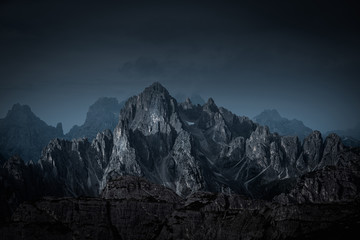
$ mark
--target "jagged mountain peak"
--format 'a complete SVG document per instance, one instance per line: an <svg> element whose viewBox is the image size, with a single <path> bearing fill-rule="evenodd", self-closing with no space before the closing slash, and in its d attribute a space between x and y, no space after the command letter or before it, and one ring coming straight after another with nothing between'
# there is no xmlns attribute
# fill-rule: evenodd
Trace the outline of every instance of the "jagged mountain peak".
<svg viewBox="0 0 360 240"><path fill-rule="evenodd" d="M145 134L158 132L159 129L166 132L171 131L170 125L175 128L179 128L179 121L177 115L177 102L169 93L166 88L162 86L159 82L155 82L138 95L133 97L129 98L125 104L125 107L121 111L119 124L122 126L129 125L132 130L138 129Z"/></svg>
<svg viewBox="0 0 360 240"><path fill-rule="evenodd" d="M206 104L209 105L215 105L215 103L213 99L213 98L210 97L207 102Z"/></svg>
<svg viewBox="0 0 360 240"><path fill-rule="evenodd" d="M316 139L322 139L322 135L320 131L316 130L315 130L313 131L312 132L312 133L308 135L307 139L311 138L311 139L315 138ZM336 135L335 133L334 135Z"/></svg>
<svg viewBox="0 0 360 240"><path fill-rule="evenodd" d="M310 133L302 145L296 136L281 136L273 132L269 126L257 124L245 117L240 117L221 107L217 107L212 97L203 106L193 105L190 100L179 104L160 83L154 83L138 95L130 98L118 116L118 124L114 131L108 130L98 133L92 142L85 138L69 141L56 138L45 147L39 163L22 165L26 171L20 171L16 164L11 174L19 179L25 179L24 183L35 181L51 188L40 191L39 196L51 195L70 196L98 196L102 191L105 198L129 199L129 194L136 194L137 199L150 199L157 201L169 200L177 202L178 198L172 191L184 197L198 191L206 191L244 194L251 197L269 199L281 192L289 190L294 179L306 173L324 168L329 165L336 166L343 163L340 156L346 149L337 135L331 135L324 140L318 130ZM144 177L154 183L164 185L161 189L138 178ZM111 99L100 99L95 105L102 102L117 102ZM164 191L165 187L170 188L165 195L157 194ZM204 194L210 198L218 194ZM129 174L136 177L123 177ZM99 104L100 111L103 105Z"/></svg>
<svg viewBox="0 0 360 240"><path fill-rule="evenodd" d="M167 89L159 82L155 82L152 84L143 91L143 93L161 93L167 95L169 95L169 93Z"/></svg>
<svg viewBox="0 0 360 240"><path fill-rule="evenodd" d="M213 99L213 98L210 97L207 102L203 105L203 109L207 111L214 112L218 112L219 110Z"/></svg>
<svg viewBox="0 0 360 240"><path fill-rule="evenodd" d="M13 111L15 112L19 111L24 112L28 112L28 113L32 112L30 106L25 104L26 105L22 105L19 103L17 103L13 105L11 110L9 111Z"/></svg>
<svg viewBox="0 0 360 240"><path fill-rule="evenodd" d="M22 105L19 103L17 103L12 106L12 107L8 112L6 116L6 118L15 119L19 119L23 120L30 119L38 119L38 118L32 111L29 105Z"/></svg>

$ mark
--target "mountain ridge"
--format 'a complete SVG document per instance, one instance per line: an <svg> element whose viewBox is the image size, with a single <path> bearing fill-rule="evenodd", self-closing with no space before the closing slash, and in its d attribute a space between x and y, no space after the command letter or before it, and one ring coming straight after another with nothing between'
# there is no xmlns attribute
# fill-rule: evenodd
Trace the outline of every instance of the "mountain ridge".
<svg viewBox="0 0 360 240"><path fill-rule="evenodd" d="M139 94L128 99L120 113L118 123L114 130L103 130L91 142L85 138L68 140L55 138L43 150L39 163L25 163L18 157L11 158L0 165L0 194L1 217L0 228L5 235L16 239L17 233L25 234L26 226L31 223L30 233L48 238L49 233L66 238L99 231L114 239L122 239L128 236L132 239L144 239L144 234L152 239L183 238L184 230L203 239L218 239L242 236L251 239L285 239L291 237L311 236L316 239L318 232L322 235L332 229L357 231L360 181L360 152L358 148L349 148L343 145L340 137L332 133L324 139L319 131L314 131L301 142L297 136L281 136L245 117L238 116L216 104L212 97L202 106L193 104L188 100L179 104L160 83L154 83ZM145 227L139 232L118 217L120 212L130 212L125 219L133 223L144 220ZM53 227L65 230L53 232ZM41 227L45 218L48 225ZM76 220L67 218L67 216L76 216ZM155 235L146 235L147 230ZM263 231L259 231L258 226L262 226Z"/></svg>
<svg viewBox="0 0 360 240"><path fill-rule="evenodd" d="M154 83L137 96L129 98L121 112L119 121L112 136L107 133L109 143L113 142L111 153L96 160L89 156L90 143L86 144L85 149L76 148L81 158L73 158L74 163L85 158L91 166L99 166L100 171L89 172L87 179L95 179L94 186L99 186L98 190L92 189L92 194L101 191L108 181L115 177L129 174L146 178L156 183L164 185L173 189L180 195L186 196L197 190L236 192L247 195L261 197L263 186L272 182L301 175L323 166L336 164L336 160L331 157L324 158L326 148L336 152L345 149L337 135L331 135L323 141L320 131L315 131L305 138L302 145L297 137L283 136L270 132L268 127L261 126L244 117L240 117L221 107L217 107L213 99L209 99L203 106L197 105L192 105L190 101L179 104L160 83ZM49 166L49 174L60 169L65 170L64 174L76 179L74 169L61 167L62 163L61 156L68 153L55 154L53 147L49 147L43 155L41 164L48 162L56 162ZM86 190L85 180L74 182L64 177L63 184ZM99 161L108 164L103 166L98 165ZM72 144L80 144L73 140ZM77 182L80 186L72 186ZM336 149L332 146L341 146ZM101 153L101 148L96 151Z"/></svg>
<svg viewBox="0 0 360 240"><path fill-rule="evenodd" d="M268 109L262 112L258 115L253 118L254 121L262 125L267 125L272 132L277 132L281 135L289 136L297 136L302 140L307 136L313 131L312 129L304 125L302 121L295 119L290 120L286 118L281 116L277 110L273 109L272 110Z"/></svg>

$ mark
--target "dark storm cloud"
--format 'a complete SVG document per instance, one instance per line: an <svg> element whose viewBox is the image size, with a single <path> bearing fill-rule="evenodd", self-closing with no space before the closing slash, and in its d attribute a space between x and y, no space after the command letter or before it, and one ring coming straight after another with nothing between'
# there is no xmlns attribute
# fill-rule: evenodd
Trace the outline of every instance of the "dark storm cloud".
<svg viewBox="0 0 360 240"><path fill-rule="evenodd" d="M88 106L100 96L114 96L123 99L140 91L154 81L161 81L171 92L200 93L205 98L212 96L219 105L223 105L236 113L253 116L265 108L276 108L287 117L303 119L310 127L326 129L337 128L360 121L359 104L360 51L359 20L358 10L352 1L196 1L7 1L0 4L0 80L0 104L2 116L14 102L28 103L43 118L54 125L66 115L65 128L70 128L72 124L81 122ZM54 106L59 112L51 112Z"/></svg>

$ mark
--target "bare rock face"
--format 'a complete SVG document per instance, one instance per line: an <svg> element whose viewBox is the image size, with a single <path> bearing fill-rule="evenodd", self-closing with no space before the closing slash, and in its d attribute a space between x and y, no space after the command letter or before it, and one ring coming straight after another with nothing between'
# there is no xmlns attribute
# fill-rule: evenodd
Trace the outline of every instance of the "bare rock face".
<svg viewBox="0 0 360 240"><path fill-rule="evenodd" d="M359 200L360 172L360 150L344 147L338 135L329 135L324 142L319 131L313 131L301 144L298 137L280 135L270 132L268 127L256 124L245 117L240 117L216 105L212 98L202 106L195 106L189 100L179 105L159 83L154 83L139 95L129 99L121 111L118 124L114 131L106 130L96 135L91 143L86 139L69 140L53 139L44 150L38 163L25 163L17 157L1 160L0 173L0 234L1 239L192 239L314 239L337 236L346 237L345 233L359 234L360 210ZM45 196L55 196L60 198L50 198Z"/></svg>
<svg viewBox="0 0 360 240"><path fill-rule="evenodd" d="M301 157L304 163L303 164L304 170L307 169L306 171L311 171L315 169L320 162L323 154L323 142L321 134L319 131L313 131L309 136L304 139L303 148L303 152Z"/></svg>
<svg viewBox="0 0 360 240"><path fill-rule="evenodd" d="M222 192L228 194L241 194L255 198L270 199L278 193L290 191L296 178L312 171L319 170L327 166L338 166L346 156L341 154L347 150L336 135L329 135L323 143L321 133L315 130L301 144L297 136L282 136L270 132L268 127L256 124L246 117L240 117L223 108L217 106L211 97L203 106L192 104L190 100L179 104L160 83L154 83L137 96L131 97L122 109L118 123L113 132L106 130L96 135L91 143L86 139L66 140L54 139L43 149L41 160L32 166L39 171L35 178L49 186L54 185L54 191L44 190L39 196L51 195L60 196L98 196L109 182L121 176L131 175L145 178L154 183L168 187L184 198L198 191ZM16 179L16 171L10 173L11 178Z"/></svg>
<svg viewBox="0 0 360 240"><path fill-rule="evenodd" d="M324 145L323 157L320 164L319 165L320 168L329 165L336 165L340 159L339 160L338 154L344 151L345 147L342 143L341 139L338 135L334 134L331 134L327 136L325 140Z"/></svg>
<svg viewBox="0 0 360 240"><path fill-rule="evenodd" d="M287 194L283 193L276 197L275 200L284 203L324 203L346 201L350 201L358 197L360 192L360 153L354 150L347 150L341 152L336 155L332 155L332 157L339 160L337 166L330 165L313 172L307 173L299 178L296 186Z"/></svg>
<svg viewBox="0 0 360 240"><path fill-rule="evenodd" d="M203 185L200 170L195 158L191 154L191 137L183 128L183 122L179 116L177 103L175 99L171 97L166 89L158 83L154 83L138 96L130 98L121 112L119 123L114 132L114 146L109 165L106 167L101 186L105 186L110 179L127 174L146 177L154 182L163 184L170 187L182 195L186 195L191 192L200 189Z"/></svg>
<svg viewBox="0 0 360 240"><path fill-rule="evenodd" d="M161 184L172 189L181 196L187 196L197 191L208 191L230 193L239 193L258 198L267 197L269 190L288 179L292 179L325 166L338 164L337 154L345 149L337 135L329 135L324 142L319 131L313 131L301 144L297 136L282 136L270 132L268 127L257 125L247 118L237 116L224 108L218 107L211 98L202 106L192 104L190 100L179 104L160 83L154 83L137 96L131 97L120 112L120 119L112 135L107 131L97 136L91 144L85 140L75 140L71 141L55 140L45 148L41 162L46 177L53 176L53 181L66 184L66 195L76 196L89 194L95 196L102 191L108 182L120 176L130 175L144 177L155 183Z"/></svg>
<svg viewBox="0 0 360 240"><path fill-rule="evenodd" d="M113 146L113 138L112 134L109 130L105 130L103 133L99 133L90 145L87 139L79 139L70 141L58 139L53 140L43 151L42 157L39 162L39 164L42 170L44 179L51 182L56 182L62 186L63 196L78 196L82 195L91 196L97 196L99 193L100 182L104 172L104 168L108 165L109 159Z"/></svg>

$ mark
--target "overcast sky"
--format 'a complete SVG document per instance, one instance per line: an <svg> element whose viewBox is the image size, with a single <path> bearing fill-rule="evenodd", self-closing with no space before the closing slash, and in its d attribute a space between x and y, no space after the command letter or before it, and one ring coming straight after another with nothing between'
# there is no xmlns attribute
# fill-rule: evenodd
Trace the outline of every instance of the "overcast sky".
<svg viewBox="0 0 360 240"><path fill-rule="evenodd" d="M102 96L117 97L120 101L140 92L154 81L159 81L174 95L179 92L187 94L199 93L205 100L212 96L218 106L223 106L237 114L253 117L265 109L276 109L285 117L299 119L313 129L325 130L350 128L360 122L360 55L359 8L355 5L356 1L254 1L233 2L225 1L210 2L176 1L2 1L0 7L0 118L4 117L14 103L29 104L36 115L51 125L62 122L66 133L73 124L83 124L89 105Z"/></svg>

